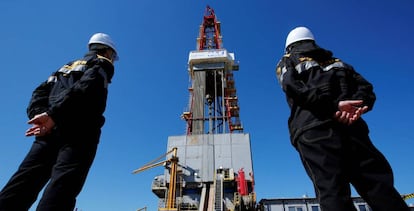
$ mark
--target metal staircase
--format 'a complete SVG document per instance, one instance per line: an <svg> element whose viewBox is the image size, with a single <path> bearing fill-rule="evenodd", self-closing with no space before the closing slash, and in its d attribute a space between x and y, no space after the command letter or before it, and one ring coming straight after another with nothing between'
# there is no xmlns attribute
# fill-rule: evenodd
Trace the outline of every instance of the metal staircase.
<svg viewBox="0 0 414 211"><path fill-rule="evenodd" d="M223 201L222 203L223 195L223 182L222 175L216 175L215 186L215 202L214 211L223 211Z"/></svg>

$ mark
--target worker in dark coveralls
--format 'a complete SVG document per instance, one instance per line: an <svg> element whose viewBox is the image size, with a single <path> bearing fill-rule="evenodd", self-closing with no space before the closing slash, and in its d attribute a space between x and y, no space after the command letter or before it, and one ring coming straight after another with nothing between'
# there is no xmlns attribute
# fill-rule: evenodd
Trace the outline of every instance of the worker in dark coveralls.
<svg viewBox="0 0 414 211"><path fill-rule="evenodd" d="M354 186L356 190L374 211L409 211L408 207L400 195L394 187L393 172L386 158L377 149L370 140L368 127L361 115L371 110L376 99L372 84L365 79L349 65L334 57L331 52L318 46L311 31L305 27L297 27L287 35L285 54L278 63L276 70L277 78L285 93L291 112L288 122L291 142L300 155L303 165L315 188L316 195L319 200L322 211L357 211L352 202L350 183Z"/></svg>
<svg viewBox="0 0 414 211"><path fill-rule="evenodd" d="M117 58L117 51L113 41L107 34L97 33L91 37L88 44L89 52L81 59L68 63L55 72L35 89L27 109L29 123L33 126L26 131L26 136L35 136L35 140L30 150L18 169L5 186L0 193L0 211L27 211L36 200L40 191L47 184L37 207L36 211L73 211L76 202L76 198L83 186L90 168L95 156L101 132L101 128L104 124L105 119L103 115L106 106L108 86L114 73L114 62Z"/></svg>

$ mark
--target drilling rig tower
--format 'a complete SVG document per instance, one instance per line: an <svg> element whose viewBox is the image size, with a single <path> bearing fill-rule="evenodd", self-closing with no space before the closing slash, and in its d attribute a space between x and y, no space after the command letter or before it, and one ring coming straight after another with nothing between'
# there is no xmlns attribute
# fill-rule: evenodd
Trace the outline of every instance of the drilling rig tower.
<svg viewBox="0 0 414 211"><path fill-rule="evenodd" d="M168 211L254 211L256 204L256 196L254 190L253 166L249 133L244 133L239 116L240 111L233 72L239 70L239 64L235 60L235 55L223 48L220 24L212 8L207 6L199 31L199 36L197 40L196 50L189 53L188 64L188 71L190 79L188 110L182 113L182 118L186 124L186 135L168 137L166 160L159 163L146 166L142 170L162 164L166 167L163 175L156 176L152 183L152 191L159 199L159 210Z"/></svg>

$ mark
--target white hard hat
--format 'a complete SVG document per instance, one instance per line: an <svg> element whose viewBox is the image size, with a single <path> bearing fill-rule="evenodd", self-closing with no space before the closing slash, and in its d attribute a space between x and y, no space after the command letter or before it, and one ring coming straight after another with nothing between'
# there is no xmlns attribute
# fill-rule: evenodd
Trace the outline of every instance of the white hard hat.
<svg viewBox="0 0 414 211"><path fill-rule="evenodd" d="M116 52L114 53L118 53L114 43L109 35L108 35L104 33L95 33L90 39L88 43L88 47L89 46L92 44L102 44L107 46L111 48Z"/></svg>
<svg viewBox="0 0 414 211"><path fill-rule="evenodd" d="M315 40L313 35L311 31L308 28L304 27L298 27L290 31L286 39L285 49L286 48L293 43L304 40Z"/></svg>

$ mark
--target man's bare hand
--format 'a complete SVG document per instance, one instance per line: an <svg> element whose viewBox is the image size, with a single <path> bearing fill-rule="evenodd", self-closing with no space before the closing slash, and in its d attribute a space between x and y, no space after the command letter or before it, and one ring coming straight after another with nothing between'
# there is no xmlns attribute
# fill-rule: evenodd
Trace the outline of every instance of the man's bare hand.
<svg viewBox="0 0 414 211"><path fill-rule="evenodd" d="M34 136L32 135L39 136L43 136L49 134L52 130L55 125L55 123L51 117L45 112L35 116L35 117L28 121L28 124L32 124L32 127L27 130L25 134L27 136Z"/></svg>
<svg viewBox="0 0 414 211"><path fill-rule="evenodd" d="M364 103L363 102L362 100L347 100L343 101L338 102L338 110L335 114L334 117L338 122L349 125L353 123L360 118L362 114L366 112L369 108L366 106L360 106Z"/></svg>

